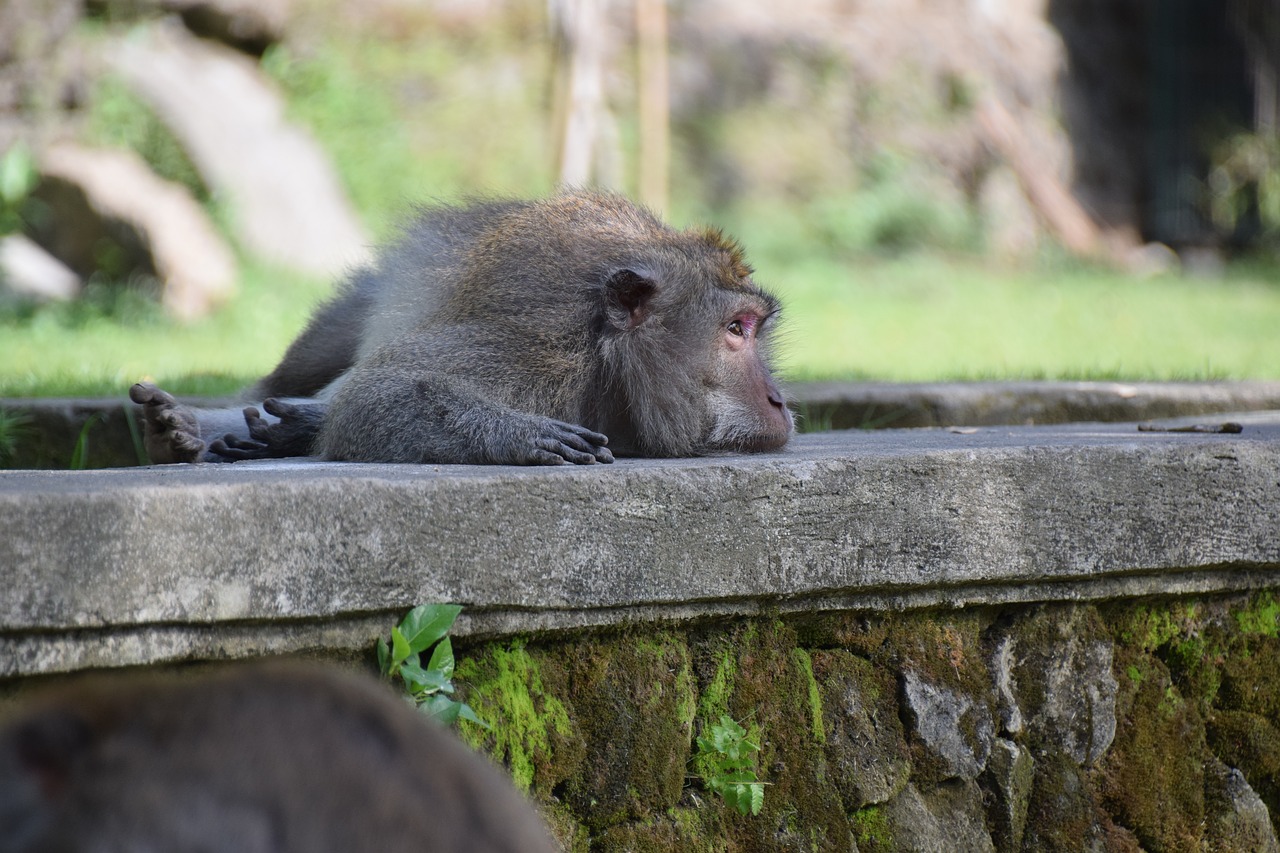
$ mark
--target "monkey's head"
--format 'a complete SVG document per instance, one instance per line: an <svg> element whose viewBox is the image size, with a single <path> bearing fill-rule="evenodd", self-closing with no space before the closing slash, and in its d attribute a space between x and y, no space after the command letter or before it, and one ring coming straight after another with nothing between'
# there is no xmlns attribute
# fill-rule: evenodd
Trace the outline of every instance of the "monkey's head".
<svg viewBox="0 0 1280 853"><path fill-rule="evenodd" d="M785 445L794 430L793 418L769 365L770 344L780 307L777 299L754 284L740 247L714 229L677 233L610 269L606 278L604 356L610 392L620 406L607 428L614 443L648 456L676 456L722 452L776 451Z"/></svg>

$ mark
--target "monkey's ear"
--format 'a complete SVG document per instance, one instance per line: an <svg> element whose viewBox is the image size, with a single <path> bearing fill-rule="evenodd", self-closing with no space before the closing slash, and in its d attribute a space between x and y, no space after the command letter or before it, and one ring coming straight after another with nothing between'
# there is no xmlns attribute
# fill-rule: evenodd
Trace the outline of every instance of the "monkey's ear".
<svg viewBox="0 0 1280 853"><path fill-rule="evenodd" d="M658 289L656 283L651 279L631 269L622 269L612 274L606 282L606 314L611 325L619 329L634 328L643 323L649 315L651 299Z"/></svg>

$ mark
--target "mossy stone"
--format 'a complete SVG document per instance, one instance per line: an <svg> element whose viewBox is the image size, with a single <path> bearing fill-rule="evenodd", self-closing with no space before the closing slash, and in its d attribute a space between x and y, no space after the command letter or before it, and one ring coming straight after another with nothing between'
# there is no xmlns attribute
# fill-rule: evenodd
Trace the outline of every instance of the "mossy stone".
<svg viewBox="0 0 1280 853"><path fill-rule="evenodd" d="M891 673L852 653L840 650L815 651L812 656L814 673L820 686L825 727L825 750L831 781L839 792L846 811L853 811L889 800L905 787L911 771L910 755L900 719L895 679Z"/></svg>
<svg viewBox="0 0 1280 853"><path fill-rule="evenodd" d="M1146 850L1165 851L1199 849L1204 819L1204 778L1205 726L1194 703L1186 702L1176 688L1165 665L1153 655L1130 647L1117 654L1116 668L1118 673L1117 715L1119 720L1114 745L1100 766L1100 787L1109 812L1133 831Z"/></svg>
<svg viewBox="0 0 1280 853"><path fill-rule="evenodd" d="M559 792L594 832L625 820L643 820L675 806L681 797L690 749L695 700L689 650L683 633L661 632L648 635L619 635L566 645L557 656L556 676L565 695L572 697L575 728L585 744L585 755L578 772L564 783Z"/></svg>

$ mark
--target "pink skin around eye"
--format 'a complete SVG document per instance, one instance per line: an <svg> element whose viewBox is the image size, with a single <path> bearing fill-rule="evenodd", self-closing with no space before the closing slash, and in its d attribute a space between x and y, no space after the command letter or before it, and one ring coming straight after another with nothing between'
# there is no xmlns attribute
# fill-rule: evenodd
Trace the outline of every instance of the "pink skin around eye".
<svg viewBox="0 0 1280 853"><path fill-rule="evenodd" d="M737 318L738 322L742 325L744 337L750 338L754 333L759 320L755 315L741 315Z"/></svg>

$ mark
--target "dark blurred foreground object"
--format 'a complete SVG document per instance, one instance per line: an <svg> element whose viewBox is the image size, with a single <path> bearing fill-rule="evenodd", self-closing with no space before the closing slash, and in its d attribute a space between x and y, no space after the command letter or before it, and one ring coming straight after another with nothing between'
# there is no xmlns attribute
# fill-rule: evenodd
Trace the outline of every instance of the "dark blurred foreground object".
<svg viewBox="0 0 1280 853"><path fill-rule="evenodd" d="M22 705L0 728L0 851L148 851L226 853L357 851L550 851L555 850L536 814L495 767L377 685L357 676L297 665L259 664L232 668L203 677L99 676L73 683Z"/></svg>

